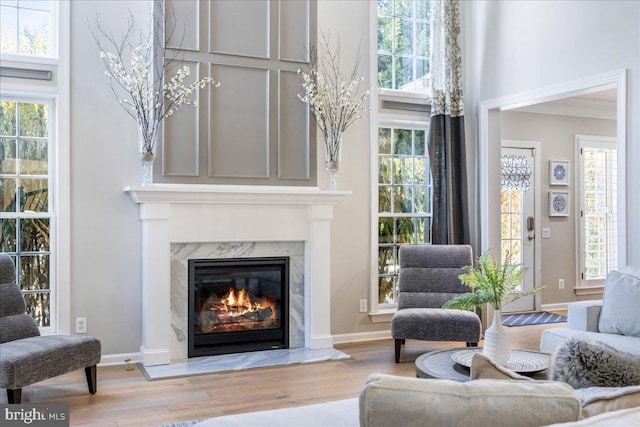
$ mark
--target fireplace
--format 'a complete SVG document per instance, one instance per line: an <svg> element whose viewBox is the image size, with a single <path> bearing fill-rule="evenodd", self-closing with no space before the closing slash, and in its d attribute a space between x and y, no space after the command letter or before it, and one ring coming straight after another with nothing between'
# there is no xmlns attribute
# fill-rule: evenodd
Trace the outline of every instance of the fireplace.
<svg viewBox="0 0 640 427"><path fill-rule="evenodd" d="M190 259L188 263L189 278L188 305L188 356L192 357L260 350L289 348L289 257L262 257L255 258Z"/></svg>

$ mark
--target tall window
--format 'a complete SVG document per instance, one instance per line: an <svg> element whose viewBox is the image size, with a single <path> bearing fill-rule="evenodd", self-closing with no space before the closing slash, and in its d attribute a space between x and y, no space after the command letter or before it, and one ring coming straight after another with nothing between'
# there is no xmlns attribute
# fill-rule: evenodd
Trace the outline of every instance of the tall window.
<svg viewBox="0 0 640 427"><path fill-rule="evenodd" d="M371 83L380 89L373 98L376 106L373 113L373 133L377 136L372 143L372 204L378 208L374 222L372 262L375 275L372 282L371 303L371 313L389 314L380 310L395 309L397 303L398 251L402 244L422 244L431 242L431 175L428 156L427 139L429 120L429 82L430 2L426 0L379 0L372 7L372 16L377 29L375 38L372 42L372 58L377 58L371 69L377 79Z"/></svg>
<svg viewBox="0 0 640 427"><path fill-rule="evenodd" d="M68 5L63 2L44 0L0 0L0 57L3 66L11 70L11 76L0 76L0 250L10 255L16 267L16 280L25 298L27 311L45 331L56 332L58 325L58 258L56 250L58 219L57 212L60 166L55 160L65 158L54 136L65 135L68 129L60 127L57 121L61 95L60 88L65 85L66 69L58 62L58 18L61 9L68 17Z"/></svg>
<svg viewBox="0 0 640 427"><path fill-rule="evenodd" d="M25 297L28 312L37 322L39 326L51 326L51 301L51 239L52 201L49 190L50 175L49 160L50 156L49 131L49 105L44 103L29 103L0 100L0 205L0 250L12 256L17 268L17 281Z"/></svg>
<svg viewBox="0 0 640 427"><path fill-rule="evenodd" d="M582 286L594 286L603 285L608 272L617 267L617 154L616 143L599 138L580 136L578 140L579 156L580 162L579 166L580 240L580 264L581 272L580 277Z"/></svg>
<svg viewBox="0 0 640 427"><path fill-rule="evenodd" d="M382 308L397 303L398 250L400 245L406 244L430 243L431 217L431 177L425 142L425 130L419 129L380 127L378 131L378 277L379 284L378 303Z"/></svg>
<svg viewBox="0 0 640 427"><path fill-rule="evenodd" d="M378 0L377 5L377 43L378 87L406 91L426 91L429 86L429 50L430 29L429 0Z"/></svg>

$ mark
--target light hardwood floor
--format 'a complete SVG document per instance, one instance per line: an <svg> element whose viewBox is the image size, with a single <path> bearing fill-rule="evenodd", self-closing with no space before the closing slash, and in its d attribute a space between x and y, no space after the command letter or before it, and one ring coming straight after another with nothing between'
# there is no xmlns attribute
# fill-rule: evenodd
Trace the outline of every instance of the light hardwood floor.
<svg viewBox="0 0 640 427"><path fill-rule="evenodd" d="M421 354L434 350L459 347L461 343L408 341L403 351L400 364L395 364L393 345L391 339L371 342L337 345L336 348L350 355L349 360L257 369L153 381L147 381L138 367L131 371L126 371L125 366L98 367L98 392L94 396L88 393L83 369L24 388L22 395L23 403L64 403L70 406L70 424L75 426L147 426L213 417L222 415L294 406L356 397L365 378L372 373L387 373L415 378L414 360ZM564 323L508 328L512 338L511 348L538 350L541 332L547 328L565 325ZM6 392L2 390L0 403L6 403Z"/></svg>

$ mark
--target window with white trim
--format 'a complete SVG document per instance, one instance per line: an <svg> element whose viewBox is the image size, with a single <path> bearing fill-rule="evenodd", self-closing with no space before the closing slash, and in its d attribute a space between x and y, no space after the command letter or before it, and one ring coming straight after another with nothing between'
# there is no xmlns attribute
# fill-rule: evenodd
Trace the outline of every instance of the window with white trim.
<svg viewBox="0 0 640 427"><path fill-rule="evenodd" d="M600 286L604 285L607 273L617 267L618 246L617 231L617 146L615 139L598 137L577 136L579 154L578 199L580 216L579 221L579 246L580 286Z"/></svg>
<svg viewBox="0 0 640 427"><path fill-rule="evenodd" d="M378 90L373 99L376 106L372 114L372 134L376 136L372 144L372 202L374 216L372 238L372 269L371 314L382 313L397 306L398 248L404 244L423 244L431 242L431 177L427 146L429 119L429 7L429 0L380 0L371 8L377 35L372 42L373 59L372 71Z"/></svg>
<svg viewBox="0 0 640 427"><path fill-rule="evenodd" d="M27 311L41 327L51 327L51 229L53 217L53 199L50 193L50 132L49 128L51 104L46 102L25 102L2 98L0 102L0 203L0 250L13 258L17 272L16 282L20 287L25 298Z"/></svg>
<svg viewBox="0 0 640 427"><path fill-rule="evenodd" d="M55 2L46 0L0 0L0 52L11 54L35 56L52 57L57 49Z"/></svg>
<svg viewBox="0 0 640 427"><path fill-rule="evenodd" d="M377 5L377 82L379 88L392 89L410 92L426 92L429 87L430 8L429 0L378 0Z"/></svg>
<svg viewBox="0 0 640 427"><path fill-rule="evenodd" d="M27 311L36 321L43 333L57 332L59 319L57 286L58 272L57 242L58 206L57 194L59 169L55 159L61 158L56 139L61 133L58 111L61 87L65 87L59 62L58 35L60 10L64 9L67 17L68 6L55 1L43 0L0 0L0 65L2 72L0 79L0 251L10 255L16 266L16 280L25 298Z"/></svg>

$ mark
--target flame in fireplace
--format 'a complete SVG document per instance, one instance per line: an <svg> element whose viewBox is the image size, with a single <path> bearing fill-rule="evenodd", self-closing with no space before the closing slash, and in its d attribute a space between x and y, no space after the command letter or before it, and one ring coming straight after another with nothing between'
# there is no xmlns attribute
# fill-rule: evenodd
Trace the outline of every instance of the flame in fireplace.
<svg viewBox="0 0 640 427"><path fill-rule="evenodd" d="M225 310L232 312L237 312L240 314L244 314L248 312L257 311L271 306L273 319L275 322L275 304L269 301L265 298L263 298L258 301L252 302L245 289L238 290L236 294L236 289L230 288L228 292L221 300L225 307Z"/></svg>
<svg viewBox="0 0 640 427"><path fill-rule="evenodd" d="M223 297L210 296L205 303L199 310L200 323L199 328L202 333L220 332L246 330L276 328L279 324L276 303L273 299L266 297L259 297L243 289L235 289L231 287Z"/></svg>

